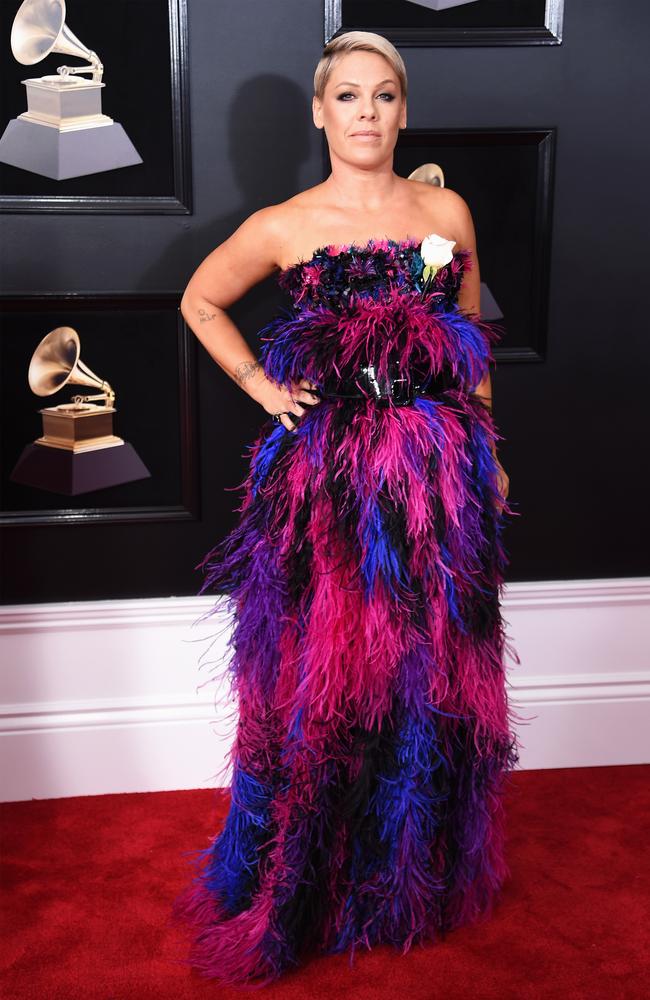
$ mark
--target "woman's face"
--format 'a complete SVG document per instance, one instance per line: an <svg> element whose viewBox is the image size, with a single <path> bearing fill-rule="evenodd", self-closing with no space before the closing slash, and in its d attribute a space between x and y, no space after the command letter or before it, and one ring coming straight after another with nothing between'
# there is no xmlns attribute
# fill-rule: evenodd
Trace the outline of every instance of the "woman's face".
<svg viewBox="0 0 650 1000"><path fill-rule="evenodd" d="M400 128L406 127L406 102L402 100L399 79L387 60L377 53L365 51L352 51L341 57L332 70L325 89L322 102L313 97L313 113L315 126L324 128L331 153L350 164L373 165L392 155Z"/></svg>

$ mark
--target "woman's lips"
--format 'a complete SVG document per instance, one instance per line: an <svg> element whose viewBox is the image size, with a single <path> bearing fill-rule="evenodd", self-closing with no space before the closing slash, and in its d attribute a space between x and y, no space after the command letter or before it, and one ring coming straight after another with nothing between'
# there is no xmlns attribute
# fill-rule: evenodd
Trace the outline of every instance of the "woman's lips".
<svg viewBox="0 0 650 1000"><path fill-rule="evenodd" d="M356 138L359 140L366 140L366 141L378 139L380 138L379 134L375 133L353 133L351 137Z"/></svg>

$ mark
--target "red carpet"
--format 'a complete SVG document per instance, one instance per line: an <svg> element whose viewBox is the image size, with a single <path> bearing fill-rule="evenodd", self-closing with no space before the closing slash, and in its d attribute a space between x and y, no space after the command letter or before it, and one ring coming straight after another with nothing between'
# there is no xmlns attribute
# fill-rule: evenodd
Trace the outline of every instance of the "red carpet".
<svg viewBox="0 0 650 1000"><path fill-rule="evenodd" d="M650 766L611 767L515 772L507 798L510 878L491 921L453 932L445 942L417 948L404 957L387 946L356 954L353 969L343 955L319 958L256 994L274 1000L389 1000L541 1000L554 997L570 1000L634 1000L650 996L650 863ZM245 994L204 979L180 963L186 948L184 933L168 923L170 903L190 875L183 853L204 847L227 809L227 792L218 803L214 791L195 791L99 796L11 803L2 805L2 1000L156 1000L214 997L224 1000Z"/></svg>

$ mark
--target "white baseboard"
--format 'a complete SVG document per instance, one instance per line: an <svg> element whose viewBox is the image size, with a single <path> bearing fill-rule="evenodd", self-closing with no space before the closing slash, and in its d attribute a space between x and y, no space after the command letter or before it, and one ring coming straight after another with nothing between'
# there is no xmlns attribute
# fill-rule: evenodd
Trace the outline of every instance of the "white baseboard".
<svg viewBox="0 0 650 1000"><path fill-rule="evenodd" d="M213 663L223 673L227 650L227 618L218 616L198 621L214 604L212 597L174 598L4 606L0 610L0 742L2 753L0 801L226 786L231 778L227 755L236 727L236 705L225 685L213 682ZM511 584L504 590L502 606L508 638L522 662L508 664L509 695L514 711L527 722L518 726L522 769L647 763L650 759L650 578Z"/></svg>

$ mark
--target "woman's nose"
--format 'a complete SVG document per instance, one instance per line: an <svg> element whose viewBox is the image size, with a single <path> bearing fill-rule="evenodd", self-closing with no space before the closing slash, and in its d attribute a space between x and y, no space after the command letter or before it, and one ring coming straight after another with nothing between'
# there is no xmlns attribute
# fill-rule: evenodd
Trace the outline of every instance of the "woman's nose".
<svg viewBox="0 0 650 1000"><path fill-rule="evenodd" d="M376 114L375 109L371 101L367 104L369 105L362 104L360 112L360 117L365 118L374 118Z"/></svg>

